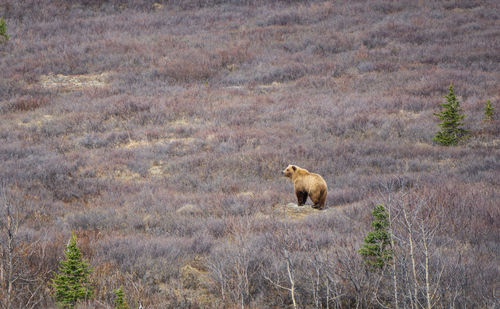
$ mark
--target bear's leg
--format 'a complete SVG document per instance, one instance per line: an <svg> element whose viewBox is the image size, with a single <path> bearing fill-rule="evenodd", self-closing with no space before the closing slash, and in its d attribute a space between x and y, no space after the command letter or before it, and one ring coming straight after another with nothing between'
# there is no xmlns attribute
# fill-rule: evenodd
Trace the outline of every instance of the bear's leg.
<svg viewBox="0 0 500 309"><path fill-rule="evenodd" d="M307 199L309 193L301 191L297 191L296 194L298 201L298 206L303 206L305 203Z"/></svg>
<svg viewBox="0 0 500 309"><path fill-rule="evenodd" d="M312 202L313 202L313 204L312 208L318 208L319 202L319 193L317 192L313 192L313 194L310 194L309 197L310 197Z"/></svg>
<svg viewBox="0 0 500 309"><path fill-rule="evenodd" d="M325 203L326 197L326 192L322 190L323 191L321 191L313 196L312 194L310 197L314 204L312 207L319 210L323 209Z"/></svg>
<svg viewBox="0 0 500 309"><path fill-rule="evenodd" d="M306 203L308 197L308 193L306 192L302 192L302 203L299 205L302 206Z"/></svg>
<svg viewBox="0 0 500 309"><path fill-rule="evenodd" d="M322 193L320 197L319 205L319 209L323 209L325 205L327 194L327 192L325 191L323 192Z"/></svg>

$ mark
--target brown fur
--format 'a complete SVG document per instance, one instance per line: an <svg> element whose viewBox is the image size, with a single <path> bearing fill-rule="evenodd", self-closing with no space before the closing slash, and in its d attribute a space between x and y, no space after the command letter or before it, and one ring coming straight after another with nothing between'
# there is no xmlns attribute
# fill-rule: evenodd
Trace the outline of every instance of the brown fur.
<svg viewBox="0 0 500 309"><path fill-rule="evenodd" d="M325 204L327 193L327 185L324 179L318 174L312 173L307 170L294 165L290 165L283 171L283 175L290 178L294 184L294 188L298 201L298 206L303 206L309 196L314 204L312 208L323 209Z"/></svg>

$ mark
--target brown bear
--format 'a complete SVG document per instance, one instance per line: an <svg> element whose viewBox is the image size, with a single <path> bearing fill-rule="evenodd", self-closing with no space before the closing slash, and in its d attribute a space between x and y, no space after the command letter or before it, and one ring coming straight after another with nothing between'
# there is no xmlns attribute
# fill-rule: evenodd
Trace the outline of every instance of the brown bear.
<svg viewBox="0 0 500 309"><path fill-rule="evenodd" d="M294 188L298 201L298 206L303 206L309 196L314 204L312 207L318 209L323 209L326 200L327 192L327 185L324 179L318 174L312 173L307 170L294 165L290 165L283 171L283 175L290 178L294 184Z"/></svg>

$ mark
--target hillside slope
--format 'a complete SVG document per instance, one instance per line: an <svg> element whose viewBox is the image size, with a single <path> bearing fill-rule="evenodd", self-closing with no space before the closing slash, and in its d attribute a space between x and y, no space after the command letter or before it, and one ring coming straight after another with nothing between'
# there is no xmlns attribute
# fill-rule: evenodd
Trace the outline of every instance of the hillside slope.
<svg viewBox="0 0 500 309"><path fill-rule="evenodd" d="M359 307L404 306L431 304L438 307L492 307L498 304L500 241L500 48L499 5L494 1L441 1L429 3L414 1L158 1L4 1L0 5L0 16L4 16L11 39L0 46L0 177L3 205L10 205L20 222L15 240L18 263L14 271L27 280L14 284L13 307L56 307L47 286L73 230L83 253L94 269L95 299L83 307L104 307L113 305L113 290L122 285L130 305L141 303L147 308L234 308L283 308L292 304L290 280L294 281L294 298L299 308ZM391 210L395 240L393 263L383 274L368 271L357 251L370 228L372 208L382 202ZM280 174L288 164L295 164L322 175L329 185L326 212L285 206L296 201L291 183ZM439 147L432 142L439 120L432 114L438 112L451 82L466 115L465 127L471 131L467 141L455 147ZM3 270L7 268L7 207L0 208ZM482 121L487 98L497 111L493 121ZM6 283L3 279L0 298L5 299Z"/></svg>

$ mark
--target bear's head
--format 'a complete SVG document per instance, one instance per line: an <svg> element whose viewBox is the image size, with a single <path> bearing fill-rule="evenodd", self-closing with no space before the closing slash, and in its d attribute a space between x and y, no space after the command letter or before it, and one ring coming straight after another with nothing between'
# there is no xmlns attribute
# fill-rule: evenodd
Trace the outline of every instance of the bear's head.
<svg viewBox="0 0 500 309"><path fill-rule="evenodd" d="M292 176L297 170L297 166L293 165L290 165L283 171L283 175L286 177L292 178Z"/></svg>

